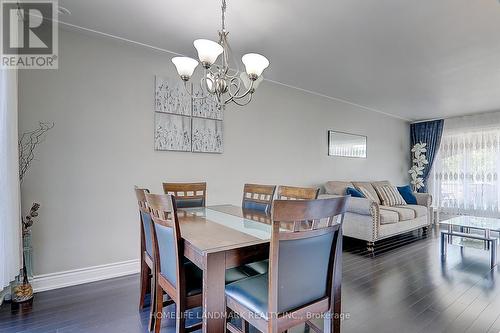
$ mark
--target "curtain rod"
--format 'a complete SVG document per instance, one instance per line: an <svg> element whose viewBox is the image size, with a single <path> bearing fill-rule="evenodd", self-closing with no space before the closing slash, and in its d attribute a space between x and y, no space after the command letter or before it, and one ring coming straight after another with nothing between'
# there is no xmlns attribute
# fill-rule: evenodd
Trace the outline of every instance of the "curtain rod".
<svg viewBox="0 0 500 333"><path fill-rule="evenodd" d="M414 124L418 123L427 122L439 120L444 120L449 118L444 118L440 117L442 118L433 118L429 119L421 120L410 122L410 124Z"/></svg>

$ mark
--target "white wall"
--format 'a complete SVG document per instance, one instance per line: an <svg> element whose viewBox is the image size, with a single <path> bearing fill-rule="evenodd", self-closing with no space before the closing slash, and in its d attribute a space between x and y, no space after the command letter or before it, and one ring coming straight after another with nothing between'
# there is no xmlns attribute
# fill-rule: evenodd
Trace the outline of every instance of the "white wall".
<svg viewBox="0 0 500 333"><path fill-rule="evenodd" d="M227 203L240 204L242 187L245 182L299 185L317 185L329 180L366 180L389 179L398 184L407 181L409 126L403 121L346 104L268 82L263 82L251 104L243 108L230 107L226 110L224 125L225 153L220 155L153 151L153 94L155 73L176 79L170 54L108 38L78 32L60 31L60 70L25 70L20 73L20 133L31 128L40 120L54 121L56 125L38 151L36 160L23 185L22 199L25 209L35 200L42 202L41 219L34 227L34 265L36 275L139 258L139 227L133 185L147 186L153 191L161 191L161 181L189 181L206 180L208 184L208 204ZM327 129L334 129L368 136L368 159L335 158L327 156Z"/></svg>

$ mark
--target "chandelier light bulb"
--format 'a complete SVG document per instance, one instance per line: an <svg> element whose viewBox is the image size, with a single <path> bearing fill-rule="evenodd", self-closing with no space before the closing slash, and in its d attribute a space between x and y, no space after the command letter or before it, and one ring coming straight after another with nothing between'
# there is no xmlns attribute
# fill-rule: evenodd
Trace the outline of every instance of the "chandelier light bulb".
<svg viewBox="0 0 500 333"><path fill-rule="evenodd" d="M249 89L251 85L252 81L251 80L246 72L241 72L239 76L241 81L246 89ZM252 90L254 91L258 88L259 84L263 81L263 77L261 74L254 82L253 80L253 85Z"/></svg>
<svg viewBox="0 0 500 333"><path fill-rule="evenodd" d="M193 43L198 53L198 57L203 67L208 68L216 61L219 55L223 52L223 48L220 44L210 40L204 39L196 39Z"/></svg>
<svg viewBox="0 0 500 333"><path fill-rule="evenodd" d="M178 73L182 80L187 81L190 79L194 71L198 64L198 61L189 57L173 57L172 61L176 68Z"/></svg>
<svg viewBox="0 0 500 333"><path fill-rule="evenodd" d="M263 56L259 54L254 53L251 53L243 55L242 60L245 66L247 74L251 80L256 80L269 65L268 59Z"/></svg>

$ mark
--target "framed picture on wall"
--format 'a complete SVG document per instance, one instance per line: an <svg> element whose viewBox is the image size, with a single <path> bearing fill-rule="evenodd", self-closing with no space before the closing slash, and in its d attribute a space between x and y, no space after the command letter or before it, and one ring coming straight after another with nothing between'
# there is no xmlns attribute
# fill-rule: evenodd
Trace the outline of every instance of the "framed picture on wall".
<svg viewBox="0 0 500 333"><path fill-rule="evenodd" d="M160 76L155 76L155 112L161 112L182 115L187 116L191 116L192 110L192 99L186 91L183 83L178 80L169 80Z"/></svg>
<svg viewBox="0 0 500 333"><path fill-rule="evenodd" d="M218 108L216 102L212 98L208 97L204 97L203 93L199 87L194 89L192 104L192 116L195 117L206 118L218 120L223 120L224 107Z"/></svg>
<svg viewBox="0 0 500 333"><path fill-rule="evenodd" d="M154 134L155 150L166 151L180 151L191 152L191 117L169 114L167 113L155 112L155 130Z"/></svg>
<svg viewBox="0 0 500 333"><path fill-rule="evenodd" d="M223 125L222 121L217 120L193 117L192 120L192 151L195 152L218 153L223 153Z"/></svg>
<svg viewBox="0 0 500 333"><path fill-rule="evenodd" d="M186 90L183 83L178 80L170 80L156 74L154 88L154 144L155 150L212 153L223 153L223 119L224 107L219 108L214 100L209 97L204 97L200 90L195 90L192 97ZM191 84L186 88L191 89Z"/></svg>
<svg viewBox="0 0 500 333"><path fill-rule="evenodd" d="M342 132L330 130L328 132L328 155L331 156L347 157L358 158L367 158L367 138L366 136Z"/></svg>

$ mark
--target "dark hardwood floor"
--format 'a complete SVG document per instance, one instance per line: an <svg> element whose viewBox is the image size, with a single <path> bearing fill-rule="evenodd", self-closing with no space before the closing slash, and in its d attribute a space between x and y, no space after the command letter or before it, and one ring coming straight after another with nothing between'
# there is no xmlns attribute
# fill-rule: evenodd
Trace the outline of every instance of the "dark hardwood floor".
<svg viewBox="0 0 500 333"><path fill-rule="evenodd" d="M376 255L372 259L364 250L363 243L348 239L345 242L342 299L345 317L341 332L348 333L373 332L377 333L450 332L500 332L500 287L496 283L500 276L500 269L489 269L489 256L485 251L466 249L462 258L458 248L450 246L447 260L444 264L440 260L438 230L430 230L426 236L416 232L381 242L376 248ZM31 307L17 309L6 303L0 310L0 332L147 332L148 309L138 312L139 279L136 275L40 293L36 297ZM174 320L163 320L163 332L174 332ZM304 327L299 327L292 332L304 332Z"/></svg>

